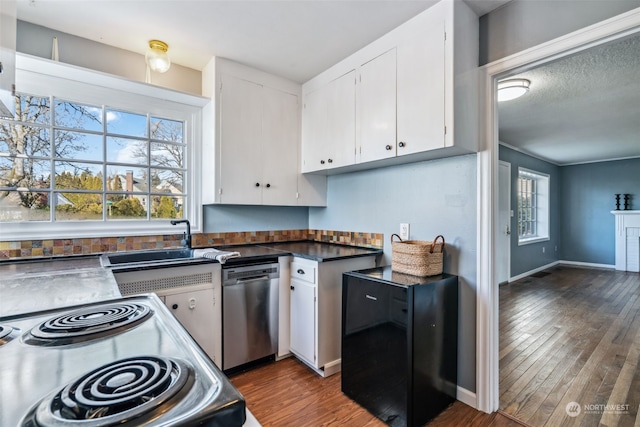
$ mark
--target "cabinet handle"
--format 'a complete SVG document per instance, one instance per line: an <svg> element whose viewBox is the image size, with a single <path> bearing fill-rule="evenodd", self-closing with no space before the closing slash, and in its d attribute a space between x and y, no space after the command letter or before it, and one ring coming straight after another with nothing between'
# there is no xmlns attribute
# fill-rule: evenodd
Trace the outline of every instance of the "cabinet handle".
<svg viewBox="0 0 640 427"><path fill-rule="evenodd" d="M266 185L267 188L270 188L271 186L268 182Z"/></svg>
<svg viewBox="0 0 640 427"><path fill-rule="evenodd" d="M306 273L305 272L303 269L299 269L298 268L297 273L302 275Z"/></svg>
<svg viewBox="0 0 640 427"><path fill-rule="evenodd" d="M392 146L390 145L386 145L385 148L386 150L390 151L392 148Z"/></svg>
<svg viewBox="0 0 640 427"><path fill-rule="evenodd" d="M324 160L320 160L320 164L325 164L325 161Z"/></svg>
<svg viewBox="0 0 640 427"><path fill-rule="evenodd" d="M328 163L332 163L333 161L333 160L329 158L328 161Z"/></svg>
<svg viewBox="0 0 640 427"><path fill-rule="evenodd" d="M178 308L178 304L173 304L172 306L172 310L173 308L174 310Z"/></svg>
<svg viewBox="0 0 640 427"><path fill-rule="evenodd" d="M296 289L295 288L294 286L290 286L290 288L292 291Z"/></svg>
<svg viewBox="0 0 640 427"><path fill-rule="evenodd" d="M401 142L398 143L399 147L401 147L401 148L406 146L406 143L401 141Z"/></svg>
<svg viewBox="0 0 640 427"><path fill-rule="evenodd" d="M256 187L260 187L260 183L256 183L255 186Z"/></svg>
<svg viewBox="0 0 640 427"><path fill-rule="evenodd" d="M373 296L366 294L366 298L374 301L377 301L377 298Z"/></svg>

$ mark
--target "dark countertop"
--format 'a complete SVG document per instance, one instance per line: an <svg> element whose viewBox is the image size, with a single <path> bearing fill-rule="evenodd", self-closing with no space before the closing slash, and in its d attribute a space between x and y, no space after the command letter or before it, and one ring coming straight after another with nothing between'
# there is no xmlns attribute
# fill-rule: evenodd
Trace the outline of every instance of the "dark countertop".
<svg viewBox="0 0 640 427"><path fill-rule="evenodd" d="M295 256L321 262L325 262L349 258L376 255L380 255L383 251L380 249L359 247L336 244L311 241L297 241L295 242L289 242L266 244L261 245L280 251L287 252Z"/></svg>
<svg viewBox="0 0 640 427"><path fill-rule="evenodd" d="M429 284L429 283L456 276L445 273L432 276L415 276L393 271L391 266L384 266L370 269L355 271L346 273L346 274L370 279L394 286L407 287Z"/></svg>

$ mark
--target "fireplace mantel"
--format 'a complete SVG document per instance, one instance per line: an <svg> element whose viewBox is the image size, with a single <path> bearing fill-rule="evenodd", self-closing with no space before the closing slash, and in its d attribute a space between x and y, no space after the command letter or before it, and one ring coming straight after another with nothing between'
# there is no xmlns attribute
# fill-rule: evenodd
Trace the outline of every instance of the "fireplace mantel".
<svg viewBox="0 0 640 427"><path fill-rule="evenodd" d="M640 272L640 210L616 210L611 212L615 217L615 266L616 270Z"/></svg>

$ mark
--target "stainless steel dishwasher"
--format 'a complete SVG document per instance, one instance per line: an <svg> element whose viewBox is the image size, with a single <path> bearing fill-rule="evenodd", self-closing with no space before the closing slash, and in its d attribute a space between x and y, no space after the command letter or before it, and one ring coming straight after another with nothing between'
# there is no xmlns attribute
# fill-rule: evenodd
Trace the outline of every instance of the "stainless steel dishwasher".
<svg viewBox="0 0 640 427"><path fill-rule="evenodd" d="M248 264L223 265L222 273L223 299L222 309L223 315L223 370L227 370L276 354L278 345L278 307L279 265L276 259L271 259L266 262L262 261L258 264Z"/></svg>

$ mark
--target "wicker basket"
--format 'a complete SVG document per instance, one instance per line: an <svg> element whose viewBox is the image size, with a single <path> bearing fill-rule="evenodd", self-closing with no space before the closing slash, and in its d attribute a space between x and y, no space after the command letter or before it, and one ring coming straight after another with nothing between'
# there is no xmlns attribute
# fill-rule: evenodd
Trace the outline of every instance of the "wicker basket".
<svg viewBox="0 0 640 427"><path fill-rule="evenodd" d="M397 234L392 234L391 238L392 250L392 270L402 273L418 276L431 276L443 273L443 254L445 243L443 235L437 235L433 242L414 240L407 240L403 241ZM399 241L394 241L394 237L398 237ZM442 243L437 243L440 238Z"/></svg>

